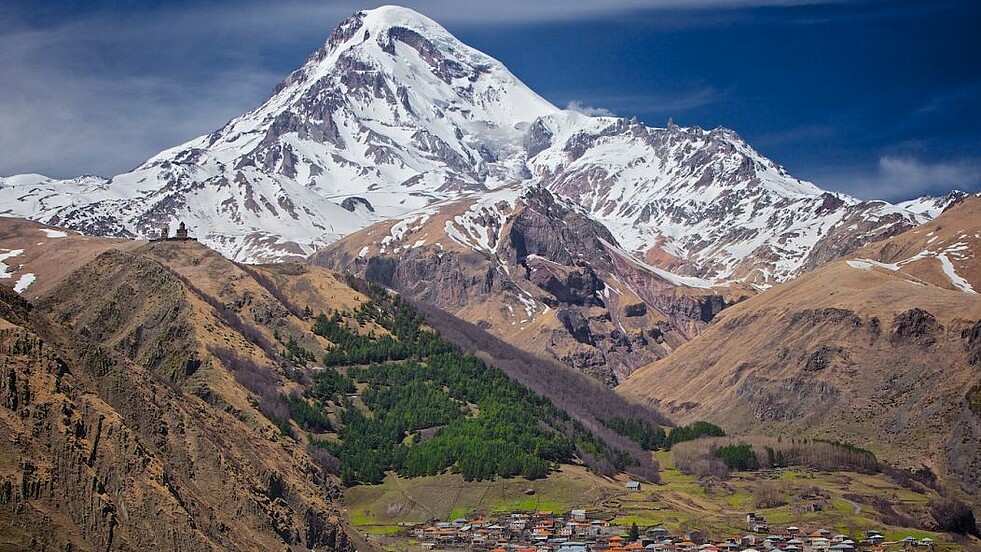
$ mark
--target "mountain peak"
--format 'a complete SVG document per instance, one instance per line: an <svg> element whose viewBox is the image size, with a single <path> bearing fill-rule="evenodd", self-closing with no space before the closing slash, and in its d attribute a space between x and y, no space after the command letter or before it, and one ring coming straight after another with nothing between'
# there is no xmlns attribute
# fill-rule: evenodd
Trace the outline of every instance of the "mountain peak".
<svg viewBox="0 0 981 552"><path fill-rule="evenodd" d="M406 27L421 31L427 31L445 34L449 34L444 28L435 21L412 9L396 5L384 5L373 9L359 11L356 15L363 17L365 27L369 29L384 29L392 27Z"/></svg>
<svg viewBox="0 0 981 552"><path fill-rule="evenodd" d="M412 30L427 37L456 40L449 32L435 21L418 12L405 7L393 5L385 5L374 9L358 11L338 25L330 35L323 50L324 54L331 51L342 50L384 35L390 30L396 28ZM322 59L327 56L314 54Z"/></svg>

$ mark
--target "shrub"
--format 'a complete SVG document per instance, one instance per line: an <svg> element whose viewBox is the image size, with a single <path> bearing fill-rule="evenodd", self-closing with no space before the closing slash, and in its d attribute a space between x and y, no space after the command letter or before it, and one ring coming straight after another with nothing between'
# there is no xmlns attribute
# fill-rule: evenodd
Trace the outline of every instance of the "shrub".
<svg viewBox="0 0 981 552"><path fill-rule="evenodd" d="M938 530L960 534L965 534L977 536L981 536L979 532L974 514L970 507L958 499L949 497L933 502L930 507L930 512L937 524Z"/></svg>
<svg viewBox="0 0 981 552"><path fill-rule="evenodd" d="M758 466L758 462L751 446L747 444L737 444L735 445L726 445L719 447L712 452L714 456L723 460L727 467L740 471L756 469Z"/></svg>

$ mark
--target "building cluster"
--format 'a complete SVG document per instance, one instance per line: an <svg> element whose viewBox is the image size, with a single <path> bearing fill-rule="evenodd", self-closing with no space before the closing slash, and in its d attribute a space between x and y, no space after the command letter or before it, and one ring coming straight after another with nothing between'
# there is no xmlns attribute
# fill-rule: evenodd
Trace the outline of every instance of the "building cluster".
<svg viewBox="0 0 981 552"><path fill-rule="evenodd" d="M190 237L188 230L184 222L180 222L174 235L170 236L170 228L169 224L165 224L160 227L159 234L157 238L152 241L195 241L195 238Z"/></svg>
<svg viewBox="0 0 981 552"><path fill-rule="evenodd" d="M650 527L631 535L628 527L611 525L609 521L589 516L586 510L575 509L565 515L556 515L550 511L508 513L493 518L465 519L416 525L411 528L413 536L421 542L423 549L457 548L495 552L826 552L880 552L891 546L934 548L932 540L909 537L899 542L888 542L878 531L868 531L858 540L823 529L808 532L794 526L771 531L762 516L747 514L746 521L752 533L719 541L708 541L697 531L683 535L672 535L665 527Z"/></svg>

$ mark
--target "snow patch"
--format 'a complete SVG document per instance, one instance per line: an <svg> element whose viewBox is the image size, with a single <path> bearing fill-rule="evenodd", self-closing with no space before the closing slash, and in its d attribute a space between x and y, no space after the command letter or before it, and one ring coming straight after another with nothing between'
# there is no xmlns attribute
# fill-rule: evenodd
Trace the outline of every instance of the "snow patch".
<svg viewBox="0 0 981 552"><path fill-rule="evenodd" d="M699 288L709 288L713 287L713 283L705 279L694 277L677 275L662 269L647 264L637 259L628 253L616 247L602 239L599 239L608 250L614 251L620 256L637 267L651 272L665 280L675 285Z"/></svg>
<svg viewBox="0 0 981 552"><path fill-rule="evenodd" d="M524 305L527 316L527 321L533 320L537 305L533 299L522 294L518 294L517 299Z"/></svg>
<svg viewBox="0 0 981 552"><path fill-rule="evenodd" d="M24 249L18 249L16 250L5 250L7 253L0 253L0 279L7 279L13 277L13 271L3 262L9 259L18 256L24 253Z"/></svg>
<svg viewBox="0 0 981 552"><path fill-rule="evenodd" d="M873 265L871 262L859 260L847 260L846 263L850 266L854 268L868 271L872 269Z"/></svg>
<svg viewBox="0 0 981 552"><path fill-rule="evenodd" d="M54 239L57 238L64 238L68 236L67 232L62 231L58 230L44 228L40 230L45 233L46 237Z"/></svg>
<svg viewBox="0 0 981 552"><path fill-rule="evenodd" d="M13 290L18 293L23 293L36 279L35 274L31 273L24 273L18 280L14 286Z"/></svg>
<svg viewBox="0 0 981 552"><path fill-rule="evenodd" d="M956 273L952 264L946 255L940 254L936 256L940 262L945 273L953 285L960 290L966 293L973 294L977 294L977 293L968 281Z"/></svg>

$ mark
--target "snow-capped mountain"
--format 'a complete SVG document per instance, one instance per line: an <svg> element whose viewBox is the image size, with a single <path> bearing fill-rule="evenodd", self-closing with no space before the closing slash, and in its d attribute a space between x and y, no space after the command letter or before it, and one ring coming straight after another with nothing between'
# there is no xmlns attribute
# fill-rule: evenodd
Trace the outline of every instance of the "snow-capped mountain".
<svg viewBox="0 0 981 552"><path fill-rule="evenodd" d="M521 138L528 121L558 110L518 81L501 63L461 43L436 23L412 11L394 6L358 13L341 24L299 70L286 77L266 103L212 133L160 153L133 171L105 181L94 177L60 182L37 176L14 177L1 182L7 213L39 219L97 234L154 236L162 224L182 219L199 239L238 261L301 256L369 224L433 203L527 178Z"/></svg>
<svg viewBox="0 0 981 552"><path fill-rule="evenodd" d="M666 128L650 128L634 120L584 117L562 113L536 120L527 139L535 154L528 163L536 181L554 192L578 203L607 225L625 248L659 267L716 281L741 280L764 286L787 279L868 242L881 239L934 217L962 194L958 192L943 198L921 198L897 207L882 201L865 202L842 194L829 193L808 182L801 181L754 150L733 131L721 127L710 131L671 124Z"/></svg>
<svg viewBox="0 0 981 552"><path fill-rule="evenodd" d="M153 237L162 224L184 221L197 238L235 260L264 261L302 257L362 228L425 208L509 186L541 186L576 203L609 229L623 247L654 266L716 281L739 279L766 286L869 242L933 217L951 200L895 206L829 193L792 177L729 131L679 127L651 128L629 119L589 117L554 107L517 80L500 62L461 43L435 22L409 9L388 6L357 13L341 24L301 68L285 79L266 103L210 134L162 152L131 172L106 180L91 176L60 182L32 174L0 179L2 212L98 234Z"/></svg>

